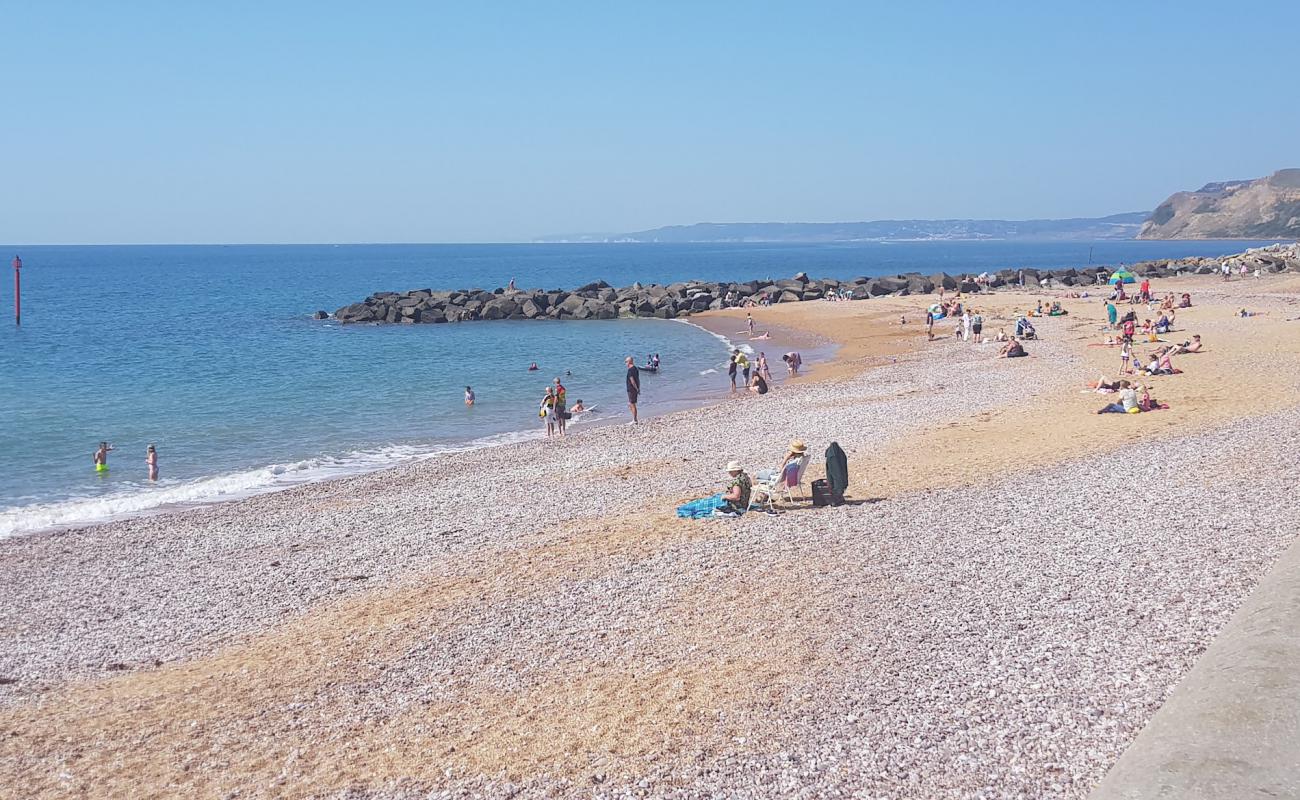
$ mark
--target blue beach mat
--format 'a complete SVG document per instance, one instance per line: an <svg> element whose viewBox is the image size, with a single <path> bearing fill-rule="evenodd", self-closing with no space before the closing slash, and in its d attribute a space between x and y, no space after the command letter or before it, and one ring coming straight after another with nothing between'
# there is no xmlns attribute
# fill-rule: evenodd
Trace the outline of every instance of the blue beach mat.
<svg viewBox="0 0 1300 800"><path fill-rule="evenodd" d="M711 496L688 502L678 507L676 511L678 517L682 518L699 519L714 517L714 511L727 506L720 493Z"/></svg>

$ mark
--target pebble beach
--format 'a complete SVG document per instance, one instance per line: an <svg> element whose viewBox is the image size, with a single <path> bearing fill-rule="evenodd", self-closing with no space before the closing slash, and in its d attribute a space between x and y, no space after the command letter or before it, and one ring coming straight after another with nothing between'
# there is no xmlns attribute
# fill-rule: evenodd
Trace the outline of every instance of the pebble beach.
<svg viewBox="0 0 1300 800"><path fill-rule="evenodd" d="M996 346L927 339L919 322L931 297L896 297L860 303L802 303L757 310L755 318L840 343L838 360L763 397L719 395L714 405L548 441L524 441L201 508L0 540L0 785L0 797L625 797L1086 798L1300 529L1291 463L1300 439L1300 280L1284 275L1224 284L1198 276L1161 281L1156 292L1189 290L1197 299L1172 337L1203 333L1208 352L1180 358L1184 373L1150 381L1170 410L1132 416L1091 413L1107 401L1084 384L1116 369L1118 356L1101 348L1099 300L1062 298L1071 316L1043 320L1028 359L995 359ZM719 490L728 459L754 470L777 465L790 438L810 443L810 478L822 476L821 452L834 440L848 452L851 483L846 506L814 509L803 501L735 519L678 521L675 505ZM991 334L1018 310L1060 292L977 296ZM701 317L733 329L735 312Z"/></svg>

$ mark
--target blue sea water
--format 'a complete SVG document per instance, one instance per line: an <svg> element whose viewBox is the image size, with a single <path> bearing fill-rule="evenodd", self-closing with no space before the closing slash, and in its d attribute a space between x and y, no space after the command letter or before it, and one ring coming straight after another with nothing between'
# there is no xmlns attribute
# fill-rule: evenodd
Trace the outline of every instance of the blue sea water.
<svg viewBox="0 0 1300 800"><path fill-rule="evenodd" d="M499 287L514 277L520 287L569 288L600 278L614 284L791 276L798 272L841 278L912 271L976 271L1019 266L1058 267L1235 252L1256 242L917 242L805 245L648 245L5 246L23 257L23 325L0 324L0 535L87 522L179 503L210 501L539 433L536 405L548 380L563 374L571 399L598 405L594 419L626 420L622 358L660 352L667 369L646 379L643 410L651 413L681 406L721 379L707 372L724 363L727 343L691 325L667 321L507 322L401 326L344 326L310 319L313 310L331 310L382 289ZM106 476L92 471L91 454L101 439L116 445ZM145 446L157 444L162 479L155 485L145 480ZM470 410L461 403L465 385L473 385L479 402ZM10 308L12 288L6 274L0 297Z"/></svg>

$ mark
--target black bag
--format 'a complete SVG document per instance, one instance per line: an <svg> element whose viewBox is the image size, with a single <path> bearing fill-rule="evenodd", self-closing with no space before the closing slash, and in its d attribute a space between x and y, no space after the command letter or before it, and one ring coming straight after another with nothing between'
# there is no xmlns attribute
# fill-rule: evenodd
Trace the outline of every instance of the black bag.
<svg viewBox="0 0 1300 800"><path fill-rule="evenodd" d="M826 479L817 479L812 481L811 485L812 505L818 507L831 505L833 501L832 492L830 484Z"/></svg>

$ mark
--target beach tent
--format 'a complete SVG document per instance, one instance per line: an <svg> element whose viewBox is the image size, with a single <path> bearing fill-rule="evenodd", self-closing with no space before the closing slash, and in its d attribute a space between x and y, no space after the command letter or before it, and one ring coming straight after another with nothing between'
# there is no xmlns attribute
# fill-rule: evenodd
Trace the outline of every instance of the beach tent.
<svg viewBox="0 0 1300 800"><path fill-rule="evenodd" d="M1126 270L1120 269L1111 274L1108 283L1112 285L1122 283L1131 284L1136 282L1136 278L1133 273Z"/></svg>

